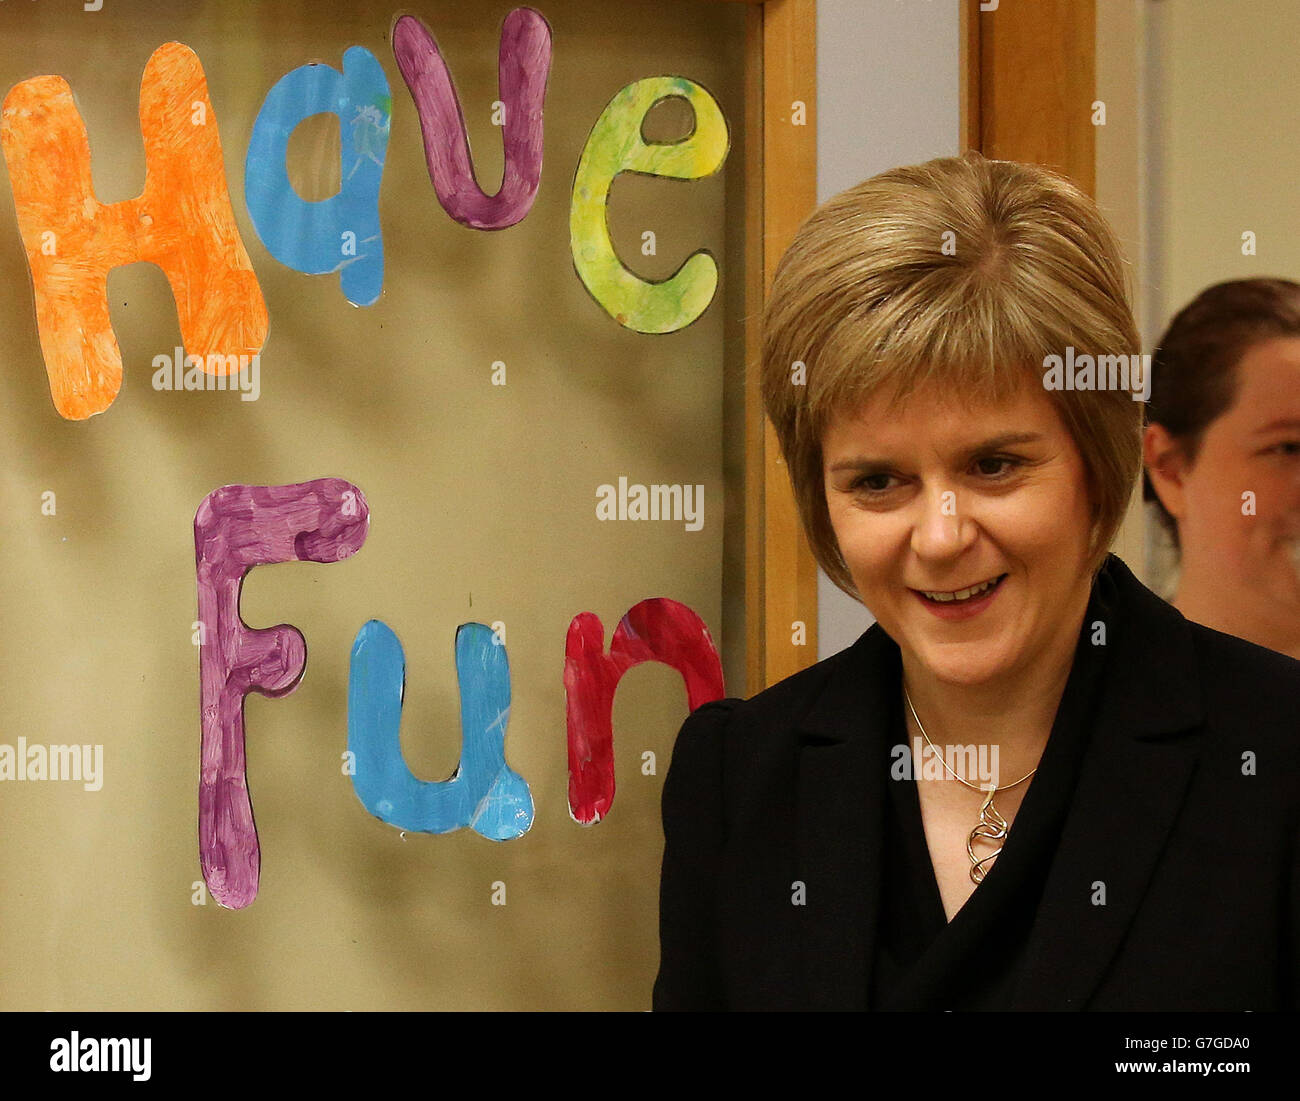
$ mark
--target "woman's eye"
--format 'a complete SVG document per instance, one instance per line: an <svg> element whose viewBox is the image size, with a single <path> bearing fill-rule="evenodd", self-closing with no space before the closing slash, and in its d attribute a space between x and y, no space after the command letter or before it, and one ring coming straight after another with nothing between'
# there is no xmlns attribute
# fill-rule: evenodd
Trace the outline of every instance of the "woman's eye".
<svg viewBox="0 0 1300 1101"><path fill-rule="evenodd" d="M851 488L855 490L864 489L872 493L882 493L891 488L890 483L892 475L882 472L865 474L856 479Z"/></svg>
<svg viewBox="0 0 1300 1101"><path fill-rule="evenodd" d="M979 473L988 477L998 477L1009 473L1018 465L1017 460L1003 456L987 456L976 461L976 468Z"/></svg>
<svg viewBox="0 0 1300 1101"><path fill-rule="evenodd" d="M1287 440L1274 445L1266 450L1266 453L1274 453L1288 457L1300 455L1300 440Z"/></svg>

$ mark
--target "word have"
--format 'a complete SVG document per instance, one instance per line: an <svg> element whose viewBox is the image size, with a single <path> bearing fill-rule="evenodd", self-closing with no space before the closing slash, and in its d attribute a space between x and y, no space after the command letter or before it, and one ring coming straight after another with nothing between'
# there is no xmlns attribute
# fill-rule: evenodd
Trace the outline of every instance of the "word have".
<svg viewBox="0 0 1300 1101"><path fill-rule="evenodd" d="M652 485L630 484L625 476L619 476L617 487L607 483L597 487L596 518L602 521L617 520L660 520L685 521L685 531L697 531L703 528L704 485L656 484Z"/></svg>
<svg viewBox="0 0 1300 1101"><path fill-rule="evenodd" d="M199 616L201 744L199 804L199 857L207 888L221 906L238 909L255 900L260 873L260 851L248 790L243 703L250 690L276 699L294 690L306 669L306 643L300 631L288 624L251 629L240 616L239 596L246 573L257 565L297 561L334 563L357 553L368 535L369 508L362 490L341 478L326 478L292 485L223 487L208 494L196 512L194 523ZM363 624L352 646L349 676L347 769L358 799L369 812L399 830L441 833L467 827L492 840L516 839L532 826L534 804L526 781L506 764L504 745L511 699L507 650L492 628L474 622L458 627L455 652L461 699L461 759L451 779L432 783L412 775L402 755L400 725L405 679L404 653L395 633L379 620ZM659 661L676 669L684 679L690 711L725 694L721 662L706 625L688 606L663 597L639 601L620 621L605 652L602 620L590 612L574 616L567 633L564 665L570 816L582 825L596 824L609 812L615 792L612 718L615 689L627 670L644 661Z"/></svg>
<svg viewBox="0 0 1300 1101"><path fill-rule="evenodd" d="M94 196L88 137L69 84L59 76L40 76L17 83L4 99L0 136L34 288L38 333L55 409L66 419L83 419L108 409L122 386L122 359L108 313L106 274L116 266L150 260L163 269L176 302L182 342L212 374L234 373L231 364L261 351L270 325L266 304L233 215L219 133L202 65L188 46L172 41L156 49L143 70L139 108L146 163L145 190L135 199L102 205ZM339 273L342 293L355 306L372 305L382 292L384 265L378 201L394 106L385 72L372 52L354 45L344 52L342 71L325 64L307 64L286 74L270 89L254 121L245 164L245 200L255 231L273 257L294 270L311 274ZM729 131L719 105L703 87L681 76L638 79L611 98L589 135L574 175L570 203L570 249L576 273L601 308L621 325L640 333L672 333L694 322L712 302L718 283L718 266L706 249L695 252L666 281L645 281L621 263L608 228L608 201L613 180L624 172L693 181L718 172L729 151ZM504 169L500 189L489 197L476 183L458 94L434 37L418 18L403 15L393 26L394 57L419 115L426 165L439 203L456 222L477 230L501 230L519 223L532 208L541 181L544 101L551 60L551 27L537 11L518 7L503 22L498 59L499 95L493 114L503 131ZM286 158L290 136L304 119L324 112L338 116L341 181L337 194L320 202L303 201L289 181ZM641 126L652 107L666 98L683 98L694 110L695 128L677 141L645 142Z"/></svg>
<svg viewBox="0 0 1300 1101"><path fill-rule="evenodd" d="M1046 390L1089 391L1111 390L1130 391L1133 401L1149 401L1151 387L1151 354L1107 355L1092 356L1087 354L1076 355L1072 346L1067 346L1066 356L1048 355L1043 360L1043 385Z"/></svg>

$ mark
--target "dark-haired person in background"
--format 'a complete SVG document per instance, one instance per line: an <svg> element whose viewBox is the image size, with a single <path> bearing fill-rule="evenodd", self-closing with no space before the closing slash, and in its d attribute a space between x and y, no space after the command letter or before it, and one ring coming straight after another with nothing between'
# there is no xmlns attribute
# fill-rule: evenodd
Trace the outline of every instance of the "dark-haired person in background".
<svg viewBox="0 0 1300 1101"><path fill-rule="evenodd" d="M1152 359L1152 384L1144 446L1146 469L1144 490L1179 555L1178 583L1172 602L1187 618L1300 659L1300 285L1286 280L1261 278L1223 282L1205 290L1173 318Z"/></svg>

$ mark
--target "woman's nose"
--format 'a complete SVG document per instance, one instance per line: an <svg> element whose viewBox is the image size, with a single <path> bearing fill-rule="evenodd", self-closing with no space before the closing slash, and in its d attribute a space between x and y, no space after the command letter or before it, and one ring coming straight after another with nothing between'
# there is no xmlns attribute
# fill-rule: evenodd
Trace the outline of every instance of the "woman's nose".
<svg viewBox="0 0 1300 1101"><path fill-rule="evenodd" d="M914 552L923 557L938 558L950 556L964 550L972 538L973 526L962 513L956 491L940 488L922 495L919 502L919 512L913 527L912 546Z"/></svg>

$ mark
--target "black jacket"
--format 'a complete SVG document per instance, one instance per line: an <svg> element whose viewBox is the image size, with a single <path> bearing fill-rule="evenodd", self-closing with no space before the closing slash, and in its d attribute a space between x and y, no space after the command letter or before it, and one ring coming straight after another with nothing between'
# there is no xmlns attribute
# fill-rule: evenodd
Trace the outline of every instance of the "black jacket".
<svg viewBox="0 0 1300 1101"><path fill-rule="evenodd" d="M1079 771L1016 976L1010 1008L1027 1010L1263 1010L1300 1008L1300 662L1190 622L1141 584L1113 554L1098 575L1117 613L1108 625L1107 654ZM688 717L678 736L663 794L665 844L660 901L661 963L652 998L655 1009L865 1009L880 908L881 826L886 774L876 766L882 739L898 740L879 720L898 691L896 644L875 624L852 646L745 701L733 698L706 703ZM792 904L795 882L803 884L802 905ZM1105 905L1095 905L1098 882L1105 884Z"/></svg>

